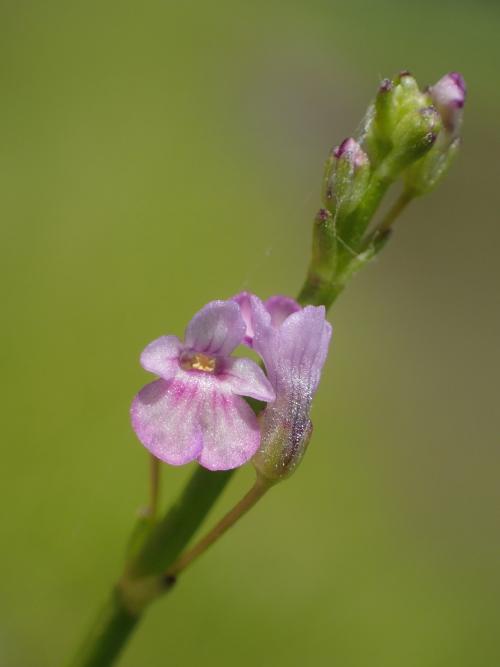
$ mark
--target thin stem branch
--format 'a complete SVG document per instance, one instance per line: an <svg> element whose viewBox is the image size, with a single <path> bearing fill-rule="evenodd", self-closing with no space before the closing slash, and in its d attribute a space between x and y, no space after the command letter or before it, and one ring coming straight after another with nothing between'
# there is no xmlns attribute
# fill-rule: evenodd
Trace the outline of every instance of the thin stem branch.
<svg viewBox="0 0 500 667"><path fill-rule="evenodd" d="M191 549L182 554L172 566L168 569L167 576L176 577L183 571L196 559L200 556L213 544L221 537L262 498L272 485L258 475L255 482L247 493L211 530Z"/></svg>

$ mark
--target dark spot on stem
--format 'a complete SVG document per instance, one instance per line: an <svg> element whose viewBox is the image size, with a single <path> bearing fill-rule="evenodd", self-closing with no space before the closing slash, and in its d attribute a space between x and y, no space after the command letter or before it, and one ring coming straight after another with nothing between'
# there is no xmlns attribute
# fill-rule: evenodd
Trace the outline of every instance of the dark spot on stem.
<svg viewBox="0 0 500 667"><path fill-rule="evenodd" d="M163 586L165 591L167 591L171 589L176 583L177 579L175 576L169 575L168 574L164 576L163 581Z"/></svg>

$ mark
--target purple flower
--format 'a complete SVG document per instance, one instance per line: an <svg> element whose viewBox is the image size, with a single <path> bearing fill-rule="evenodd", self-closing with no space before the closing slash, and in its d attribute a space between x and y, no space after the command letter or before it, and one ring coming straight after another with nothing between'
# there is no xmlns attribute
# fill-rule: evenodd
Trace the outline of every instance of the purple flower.
<svg viewBox="0 0 500 667"><path fill-rule="evenodd" d="M457 72L452 72L445 75L435 84L429 88L429 93L441 116L445 128L454 134L458 131L462 118L466 95L466 84L461 74Z"/></svg>
<svg viewBox="0 0 500 667"><path fill-rule="evenodd" d="M278 480L292 473L300 461L307 446L312 429L310 410L313 397L318 387L322 370L327 354L332 330L330 325L325 319L325 310L323 306L318 307L310 306L293 311L276 325L269 310L268 302L264 303L255 296L248 296L245 305L250 303L249 318L253 349L264 359L269 379L276 394L276 400L267 406L262 417L262 438L260 447L253 461L260 473L270 480Z"/></svg>
<svg viewBox="0 0 500 667"><path fill-rule="evenodd" d="M164 336L150 343L141 355L141 364L146 370L158 375L160 379L145 386L134 399L131 410L133 428L142 444L156 457L175 466L195 460L210 470L225 470L240 466L251 458L259 447L260 435L257 418L242 396L248 396L265 402L274 400L275 393L261 369L252 360L230 357L231 353L244 339L246 328L239 306L233 301L212 301L205 306L193 317L186 330L183 344L176 336Z"/></svg>

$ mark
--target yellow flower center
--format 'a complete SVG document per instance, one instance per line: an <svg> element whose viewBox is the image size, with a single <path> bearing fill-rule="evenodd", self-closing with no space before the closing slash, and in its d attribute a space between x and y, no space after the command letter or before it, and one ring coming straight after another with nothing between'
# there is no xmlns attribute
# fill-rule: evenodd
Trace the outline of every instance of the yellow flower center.
<svg viewBox="0 0 500 667"><path fill-rule="evenodd" d="M193 354L187 354L182 357L180 364L184 370L196 370L208 373L213 373L216 368L216 358L200 353L195 353Z"/></svg>

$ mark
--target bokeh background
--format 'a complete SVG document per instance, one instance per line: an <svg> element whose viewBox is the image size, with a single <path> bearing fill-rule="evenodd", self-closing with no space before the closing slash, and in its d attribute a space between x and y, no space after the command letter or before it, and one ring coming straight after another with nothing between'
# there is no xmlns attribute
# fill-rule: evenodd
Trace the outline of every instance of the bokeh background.
<svg viewBox="0 0 500 667"><path fill-rule="evenodd" d="M153 607L120 662L121 667L208 666L491 667L500 664L500 522L498 373L500 321L498 296L500 93L498 83L500 8L497 2L305 1L73 2L3 2L0 11L1 140L0 144L2 425L0 591L0 665L7 667L54 667L73 653L121 566L124 545L137 510L147 499L147 455L130 430L128 410L132 396L148 379L137 363L142 346L163 333L181 334L190 316L206 302L248 288L262 295L297 292L307 264L311 220L318 206L322 163L329 149L356 129L380 78L409 68L424 85L457 68L470 84L462 154L442 188L411 206L379 261L359 275L331 312L335 338L314 412L315 438L296 476L276 490L184 577L173 594ZM249 485L252 471L239 472L209 518L215 520ZM173 499L192 469L164 469L163 504Z"/></svg>

